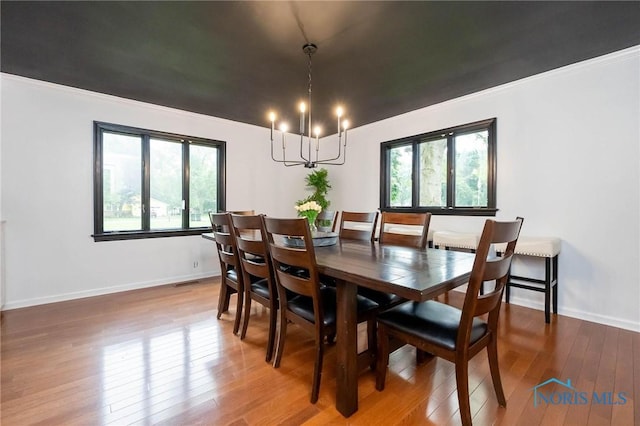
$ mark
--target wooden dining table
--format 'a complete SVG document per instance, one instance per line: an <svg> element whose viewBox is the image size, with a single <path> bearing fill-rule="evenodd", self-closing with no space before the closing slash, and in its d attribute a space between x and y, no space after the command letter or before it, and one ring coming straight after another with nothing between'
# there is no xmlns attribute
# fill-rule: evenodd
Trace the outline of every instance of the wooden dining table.
<svg viewBox="0 0 640 426"><path fill-rule="evenodd" d="M360 241L342 240L335 245L315 248L317 264L321 274L332 277L336 280L337 294L337 327L336 344L337 366L336 409L344 416L348 417L358 410L358 385L357 381L360 369L358 365L356 304L357 286L367 287L376 290L391 293L413 301L426 301L468 282L475 255L468 253L434 249L418 249Z"/></svg>

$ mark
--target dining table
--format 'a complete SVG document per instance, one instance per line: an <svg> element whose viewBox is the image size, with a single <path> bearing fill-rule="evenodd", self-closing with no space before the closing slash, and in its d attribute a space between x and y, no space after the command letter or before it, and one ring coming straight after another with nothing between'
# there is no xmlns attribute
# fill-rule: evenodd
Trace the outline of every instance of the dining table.
<svg viewBox="0 0 640 426"><path fill-rule="evenodd" d="M347 418L358 410L358 377L360 370L358 362L357 343L357 316L356 299L358 286L367 287L375 290L394 294L412 301L426 301L468 282L475 257L472 253L428 248L419 249L361 241L342 239L334 245L314 247L319 272L336 280L337 300L336 356L337 362L336 409Z"/></svg>

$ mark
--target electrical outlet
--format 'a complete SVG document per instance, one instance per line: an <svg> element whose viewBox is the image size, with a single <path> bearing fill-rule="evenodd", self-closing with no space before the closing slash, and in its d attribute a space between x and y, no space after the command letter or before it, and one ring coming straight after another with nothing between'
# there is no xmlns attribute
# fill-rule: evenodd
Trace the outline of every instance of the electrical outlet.
<svg viewBox="0 0 640 426"><path fill-rule="evenodd" d="M197 268L199 264L197 260L193 262L193 268Z"/></svg>

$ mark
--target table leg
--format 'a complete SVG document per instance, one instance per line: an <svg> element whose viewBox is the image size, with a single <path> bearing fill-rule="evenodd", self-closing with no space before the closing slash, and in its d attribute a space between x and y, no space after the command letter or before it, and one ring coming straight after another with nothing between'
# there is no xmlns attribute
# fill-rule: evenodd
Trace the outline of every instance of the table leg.
<svg viewBox="0 0 640 426"><path fill-rule="evenodd" d="M358 375L357 352L357 305L356 300L357 286L338 279L336 283L337 295L337 340L336 344L337 362L336 407L343 416L348 417L358 410L358 386L357 381Z"/></svg>

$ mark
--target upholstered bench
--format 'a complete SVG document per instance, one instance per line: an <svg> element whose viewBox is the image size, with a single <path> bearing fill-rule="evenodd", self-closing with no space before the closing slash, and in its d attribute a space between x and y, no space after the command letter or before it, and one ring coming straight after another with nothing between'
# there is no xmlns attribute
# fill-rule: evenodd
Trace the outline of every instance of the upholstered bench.
<svg viewBox="0 0 640 426"><path fill-rule="evenodd" d="M469 250L474 254L480 239L480 235L476 233L467 233L451 231L437 231L433 233L433 247L448 249L452 248Z"/></svg>
<svg viewBox="0 0 640 426"><path fill-rule="evenodd" d="M540 257L545 259L545 279L538 279L529 277L510 275L509 279L506 286L505 297L505 302L509 303L511 287L521 288L545 293L545 322L550 324L550 313L551 303L553 303L553 313L557 314L558 263L558 256L560 252L561 244L561 240L556 237L534 237L520 236L514 251L514 255ZM495 247L498 254L503 253L507 246Z"/></svg>
<svg viewBox="0 0 640 426"><path fill-rule="evenodd" d="M433 234L432 247L437 248L444 248L445 250L456 249L468 250L472 253L475 253L480 239L480 235L475 233L468 233L453 231L435 231ZM480 287L480 294L484 294L484 282Z"/></svg>

